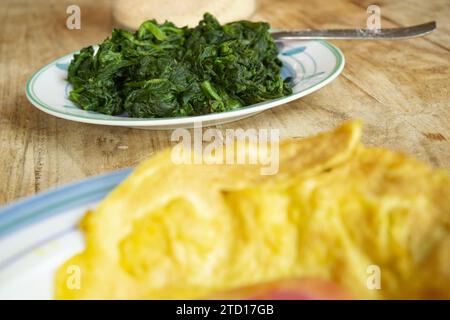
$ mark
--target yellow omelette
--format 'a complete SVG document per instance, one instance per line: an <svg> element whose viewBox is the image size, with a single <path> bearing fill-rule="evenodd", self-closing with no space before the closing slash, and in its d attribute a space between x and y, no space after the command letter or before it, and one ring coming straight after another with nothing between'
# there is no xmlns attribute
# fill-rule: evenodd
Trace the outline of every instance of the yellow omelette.
<svg viewBox="0 0 450 320"><path fill-rule="evenodd" d="M446 170L434 168L401 154L382 149L364 147L360 142L361 126L359 122L349 122L333 131L302 140L286 140L279 145L279 172L274 175L260 175L260 165L176 164L172 161L170 149L160 153L138 166L130 176L104 199L97 209L85 215L81 225L86 241L85 250L71 258L56 271L56 299L191 299L207 297L223 291L281 279L312 277L332 281L347 289L355 298L450 298L450 177ZM372 265L380 269L381 288L374 290L368 285ZM73 267L79 268L80 287L70 286ZM236 148L249 148L248 144L240 144Z"/></svg>

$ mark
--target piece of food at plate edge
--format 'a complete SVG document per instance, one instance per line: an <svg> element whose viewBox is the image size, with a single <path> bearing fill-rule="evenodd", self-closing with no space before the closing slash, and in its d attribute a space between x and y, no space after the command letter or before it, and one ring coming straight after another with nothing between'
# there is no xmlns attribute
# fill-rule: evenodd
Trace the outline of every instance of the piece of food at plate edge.
<svg viewBox="0 0 450 320"><path fill-rule="evenodd" d="M382 149L364 147L360 142L361 126L359 122L349 122L333 131L301 140L286 140L279 145L279 172L274 175L260 175L260 165L173 164L171 149L161 152L142 164L93 211L87 214L81 224L86 240L85 250L71 258L59 268L56 277L56 299L182 299L226 297L242 297L242 291L251 297L273 297L267 287L275 286L284 298L293 288L286 279L300 279L297 297L320 297L319 288L333 288L326 283L336 284L336 297L388 299L397 298L450 298L450 177L448 171L434 168L401 154ZM80 290L71 290L67 285L70 275L66 269L74 264L80 268L81 286ZM370 266L379 266L381 290L373 290L368 284ZM258 146L241 142L236 148L257 152ZM222 155L228 151L225 145Z"/></svg>
<svg viewBox="0 0 450 320"><path fill-rule="evenodd" d="M99 47L97 53L93 46L82 49L71 61L68 72L68 81L74 88L69 94L69 98L84 110L94 111L110 115L119 115L125 112L131 117L146 118L175 117L197 115L234 110L241 107L285 96L293 93L288 79L283 80L281 76L281 61L277 58L278 50L269 32L270 25L262 22L239 21L221 25L211 14L205 14L203 19L196 28L177 27L169 21L159 24L154 20L145 21L135 33L121 29L114 29L111 38L107 38Z"/></svg>

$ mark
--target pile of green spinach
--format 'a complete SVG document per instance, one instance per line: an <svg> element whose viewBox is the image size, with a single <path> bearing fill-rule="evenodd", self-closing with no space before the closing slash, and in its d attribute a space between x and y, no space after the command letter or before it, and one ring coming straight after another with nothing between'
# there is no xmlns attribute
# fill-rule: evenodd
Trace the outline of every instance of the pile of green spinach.
<svg viewBox="0 0 450 320"><path fill-rule="evenodd" d="M68 80L74 88L70 93L70 99L82 108L110 115L118 115L125 112L131 117L148 118L196 115L226 111L267 100L289 95L292 91L288 81L283 81L280 75L281 63L277 56L277 48L269 32L269 24L261 22L240 21L221 25L211 14L205 14L203 19L196 28L180 28L169 22L158 24L153 20L145 21L135 33L120 29L113 29L111 37L106 39L99 47L96 54L92 46L82 49L71 61L68 71Z"/></svg>

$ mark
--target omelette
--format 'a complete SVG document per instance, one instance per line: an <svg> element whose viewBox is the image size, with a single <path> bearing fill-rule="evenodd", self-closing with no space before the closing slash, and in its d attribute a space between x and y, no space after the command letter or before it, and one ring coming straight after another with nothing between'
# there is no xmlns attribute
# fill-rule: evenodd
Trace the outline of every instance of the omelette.
<svg viewBox="0 0 450 320"><path fill-rule="evenodd" d="M274 175L261 175L259 164L224 165L220 164L174 164L170 148L139 165L131 175L105 198L96 209L86 214L80 225L85 235L85 249L68 260L57 271L55 282L55 296L59 299L192 299L209 297L227 291L258 284L293 278L318 278L338 284L358 299L383 299L450 298L450 175L445 169L435 169L424 163L385 149L364 147L360 141L361 123L354 120L334 130L301 140L284 140L279 144L279 172ZM371 265L379 269L380 286L375 289L368 285ZM74 266L79 269L80 285L75 288L69 284ZM243 142L232 147L250 152L259 148Z"/></svg>

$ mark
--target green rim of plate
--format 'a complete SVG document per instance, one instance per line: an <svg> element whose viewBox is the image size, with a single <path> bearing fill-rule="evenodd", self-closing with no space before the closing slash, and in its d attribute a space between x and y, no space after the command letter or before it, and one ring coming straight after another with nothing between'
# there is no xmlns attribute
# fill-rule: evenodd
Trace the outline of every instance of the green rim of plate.
<svg viewBox="0 0 450 320"><path fill-rule="evenodd" d="M41 73L42 73L54 65L58 61L75 54L77 52L73 52L52 61L34 73L32 75L27 81L26 86L26 94L29 99L36 104L52 113L56 113L67 117L89 119L99 121L128 121L132 122L139 121L165 121L171 119L195 118L204 116L206 115L170 118L140 118L120 117L116 117L105 119L100 119L82 115L76 115L59 111L41 101L34 92L34 83ZM335 46L324 40L316 40L330 50L336 58L336 64L331 72L327 77L316 83L302 90L302 92L310 89L319 85L335 75L338 70L343 66L343 61L344 61L342 52ZM255 105L250 105L236 110L221 112L215 114L227 114L254 107ZM213 113L207 115L213 115Z"/></svg>

